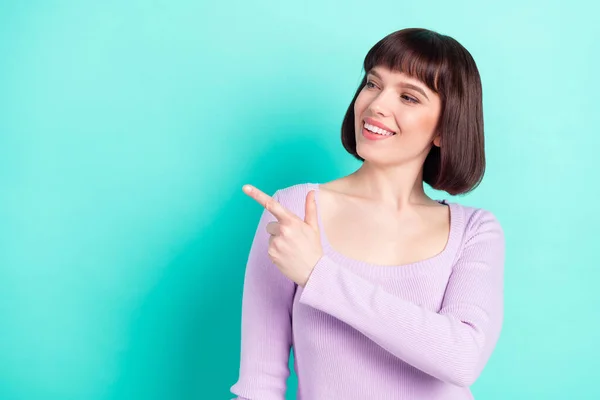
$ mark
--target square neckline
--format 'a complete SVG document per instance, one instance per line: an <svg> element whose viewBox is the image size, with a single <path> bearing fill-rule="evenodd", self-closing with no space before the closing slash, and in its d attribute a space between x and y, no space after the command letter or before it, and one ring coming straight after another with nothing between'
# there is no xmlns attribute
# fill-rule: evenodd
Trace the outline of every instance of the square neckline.
<svg viewBox="0 0 600 400"><path fill-rule="evenodd" d="M320 183L311 183L311 190L315 190L315 195L316 211L322 246L325 255L330 258L352 269L364 270L381 275L404 273L412 273L421 269L429 270L432 268L425 268L440 265L447 265L448 262L453 262L457 254L457 247L461 237L460 233L462 225L462 215L457 204L449 202L445 199L435 201L449 207L450 217L450 225L448 238L444 247L441 251L434 255L425 259L403 264L390 265L376 264L352 258L341 253L332 247L326 234L321 214L320 201Z"/></svg>

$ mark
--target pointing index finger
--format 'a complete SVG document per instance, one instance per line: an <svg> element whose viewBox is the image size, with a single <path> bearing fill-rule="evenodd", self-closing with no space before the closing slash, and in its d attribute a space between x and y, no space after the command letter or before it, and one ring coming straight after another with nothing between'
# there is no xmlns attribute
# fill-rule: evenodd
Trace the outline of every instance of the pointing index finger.
<svg viewBox="0 0 600 400"><path fill-rule="evenodd" d="M260 204L268 211L275 216L279 221L290 218L290 215L286 209L278 202L272 197L263 192L257 188L251 185L243 185L243 191L258 202Z"/></svg>

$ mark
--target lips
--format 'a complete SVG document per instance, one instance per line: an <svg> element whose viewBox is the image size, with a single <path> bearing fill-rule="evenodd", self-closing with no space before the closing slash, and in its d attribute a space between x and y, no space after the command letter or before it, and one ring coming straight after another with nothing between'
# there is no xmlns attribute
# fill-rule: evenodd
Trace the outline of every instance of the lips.
<svg viewBox="0 0 600 400"><path fill-rule="evenodd" d="M396 133L396 132L381 122L380 122L369 117L368 117L364 119L364 122L373 125L390 132Z"/></svg>
<svg viewBox="0 0 600 400"><path fill-rule="evenodd" d="M394 137L396 135L382 135L374 133L370 131L365 128L363 128L361 132L364 137L368 140L373 141L379 141L389 139Z"/></svg>

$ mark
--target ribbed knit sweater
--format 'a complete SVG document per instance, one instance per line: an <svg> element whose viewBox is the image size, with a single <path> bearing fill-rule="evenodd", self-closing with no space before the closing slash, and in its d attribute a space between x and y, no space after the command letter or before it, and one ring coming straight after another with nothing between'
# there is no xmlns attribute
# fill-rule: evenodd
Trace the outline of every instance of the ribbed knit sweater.
<svg viewBox="0 0 600 400"><path fill-rule="evenodd" d="M503 284L505 249L503 229L491 211L442 200L450 209L450 234L445 248L433 257L409 264L390 266L372 264L349 258L332 248L325 234L319 207L319 183L303 183L275 191L273 197L300 218L304 218L306 196L309 190L316 190L317 216L324 253L315 266L304 288L284 276L267 255L269 235L264 226L277 219L264 208L249 252L244 281L241 328L241 356L238 380L230 389L238 400L285 400L291 348L294 353L294 370L298 379L297 400L454 400L473 399L470 387L480 375L499 339L503 318Z"/></svg>

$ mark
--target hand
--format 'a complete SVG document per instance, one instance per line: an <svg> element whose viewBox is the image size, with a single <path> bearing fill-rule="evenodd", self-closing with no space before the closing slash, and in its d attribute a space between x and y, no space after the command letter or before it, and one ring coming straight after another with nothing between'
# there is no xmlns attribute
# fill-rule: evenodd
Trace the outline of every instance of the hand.
<svg viewBox="0 0 600 400"><path fill-rule="evenodd" d="M270 196L250 185L243 185L243 191L254 199L275 217L277 221L269 222L266 226L266 230L270 234L268 254L270 258L283 274L303 288L316 264L323 255L316 210L315 193L312 189L307 195L305 206L305 219L303 220L293 213L285 208L278 202Z"/></svg>

